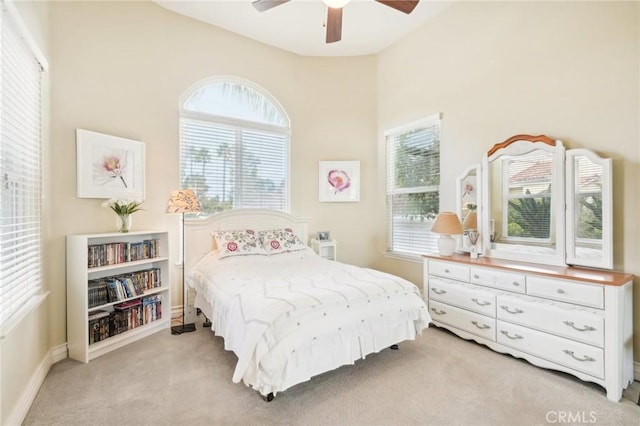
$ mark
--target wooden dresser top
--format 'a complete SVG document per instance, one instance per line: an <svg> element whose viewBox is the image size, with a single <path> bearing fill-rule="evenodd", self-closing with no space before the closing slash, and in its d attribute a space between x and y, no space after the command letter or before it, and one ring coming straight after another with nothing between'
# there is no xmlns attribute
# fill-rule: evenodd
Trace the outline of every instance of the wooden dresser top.
<svg viewBox="0 0 640 426"><path fill-rule="evenodd" d="M469 254L455 253L451 256L442 256L436 253L422 255L425 258L466 264L472 266L483 266L527 273L533 273L554 278L569 279L605 285L619 286L625 284L635 277L631 274L613 271L592 269L567 266L555 266L523 262L479 256L475 259L470 258Z"/></svg>

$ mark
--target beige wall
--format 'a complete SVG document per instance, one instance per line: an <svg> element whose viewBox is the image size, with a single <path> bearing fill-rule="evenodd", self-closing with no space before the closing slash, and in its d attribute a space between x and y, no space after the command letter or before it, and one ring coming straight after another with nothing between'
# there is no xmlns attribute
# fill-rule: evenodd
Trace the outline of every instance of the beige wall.
<svg viewBox="0 0 640 426"><path fill-rule="evenodd" d="M54 2L52 6L52 145L51 163L58 166L53 181L55 207L53 211L54 231L50 243L50 269L56 308L51 316L53 344L65 342L65 235L72 233L115 231L115 214L101 206L101 200L76 198L75 145L75 128L82 128L143 141L146 148L146 193L144 211L134 214L134 229L167 228L177 237L179 217L164 215L164 209L169 192L178 187L178 98L190 87L200 80L217 75L232 75L253 81L271 93L285 109L292 122L291 157L291 206L293 214L311 219L310 230L329 229L339 242L341 260L362 265L372 264L372 254L357 240L376 232L370 221L356 220L371 211L375 192L371 185L363 185L362 203L319 204L318 200L317 167L319 160L361 160L363 181L373 181L374 175L376 134L375 57L305 59L165 10L149 2ZM174 273L173 305L180 304L180 274Z"/></svg>
<svg viewBox="0 0 640 426"><path fill-rule="evenodd" d="M455 210L455 177L471 164L480 162L485 152L493 145L517 134L544 134L563 141L566 148L588 148L613 159L614 177L614 268L640 276L640 236L638 215L640 195L639 81L640 69L639 2L459 2L444 11L429 23L378 55L378 132L428 114L442 111L441 210ZM387 270L414 279L421 276L421 264L387 260ZM636 313L634 322L636 359L640 359L640 316ZM635 279L635 312L640 312L640 290ZM384 180L382 168L377 176L380 186Z"/></svg>
<svg viewBox="0 0 640 426"><path fill-rule="evenodd" d="M97 201L75 197L75 128L84 128L146 142L146 210L135 215L133 229L168 228L176 241L178 217L163 214L168 193L178 186L178 97L195 82L214 75L232 75L254 81L275 96L288 113L292 122L291 169L292 214L311 218L310 231L329 229L339 243L339 260L393 272L421 285L421 264L383 257L385 246L385 187L383 130L437 112L442 112L442 209L454 209L454 178L468 165L479 162L488 147L518 133L545 134L563 140L568 148L589 148L614 159L616 267L640 275L638 214L640 140L638 3L554 2L458 2L421 28L377 56L349 58L310 58L293 55L171 13L149 2L50 2L50 27L45 1L20 5L51 63L51 135L45 163L45 286L52 291L47 303L19 327L19 333L1 343L2 383L0 423L4 423L47 350L66 343L65 236L71 233L107 232L115 229L115 217ZM360 203L317 203L317 162L321 160L361 160L362 190ZM179 304L179 282L174 282L174 305ZM636 330L640 330L640 315L636 315ZM31 353L28 359L22 356L26 347Z"/></svg>

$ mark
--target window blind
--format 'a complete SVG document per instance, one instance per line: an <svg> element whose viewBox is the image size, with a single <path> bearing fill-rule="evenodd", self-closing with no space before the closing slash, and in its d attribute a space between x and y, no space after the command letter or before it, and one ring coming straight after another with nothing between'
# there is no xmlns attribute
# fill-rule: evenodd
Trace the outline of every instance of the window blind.
<svg viewBox="0 0 640 426"><path fill-rule="evenodd" d="M288 211L288 166L289 138L288 133L249 128L245 125L235 125L207 120L183 117L181 121L181 170L182 188L193 188L203 205L204 212L210 214L220 211L239 208L262 208Z"/></svg>
<svg viewBox="0 0 640 426"><path fill-rule="evenodd" d="M18 24L3 7L0 23L0 163L1 171L0 214L0 325L5 323L13 315L40 289L42 280L41 265L42 254L41 245L41 140L41 83L42 69L32 50L19 31Z"/></svg>
<svg viewBox="0 0 640 426"><path fill-rule="evenodd" d="M387 221L389 238L388 251L413 254L437 251L437 242L439 235L429 232L439 209L440 159L440 119L439 114L385 133L387 148Z"/></svg>

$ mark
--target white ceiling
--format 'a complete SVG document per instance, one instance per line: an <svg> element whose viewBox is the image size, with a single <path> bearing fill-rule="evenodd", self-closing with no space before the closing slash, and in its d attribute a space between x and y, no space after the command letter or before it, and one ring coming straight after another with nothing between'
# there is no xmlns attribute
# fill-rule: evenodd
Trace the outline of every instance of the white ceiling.
<svg viewBox="0 0 640 426"><path fill-rule="evenodd" d="M423 24L433 16L456 0L445 1L421 0L412 13L408 15L371 0L353 0L343 9L343 20L342 41L326 45L324 23L326 19L326 7L321 0L294 0L263 12L258 12L251 4L251 0L154 0L158 5L171 11L203 21L247 37L305 56L353 56L377 53Z"/></svg>

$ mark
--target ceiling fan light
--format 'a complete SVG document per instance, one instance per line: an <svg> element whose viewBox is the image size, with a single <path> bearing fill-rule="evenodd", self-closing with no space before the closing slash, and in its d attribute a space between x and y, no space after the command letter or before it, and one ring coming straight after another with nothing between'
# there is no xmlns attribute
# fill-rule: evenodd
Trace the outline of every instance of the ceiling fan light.
<svg viewBox="0 0 640 426"><path fill-rule="evenodd" d="M324 4L328 7L333 8L341 8L347 5L351 0L322 0Z"/></svg>

